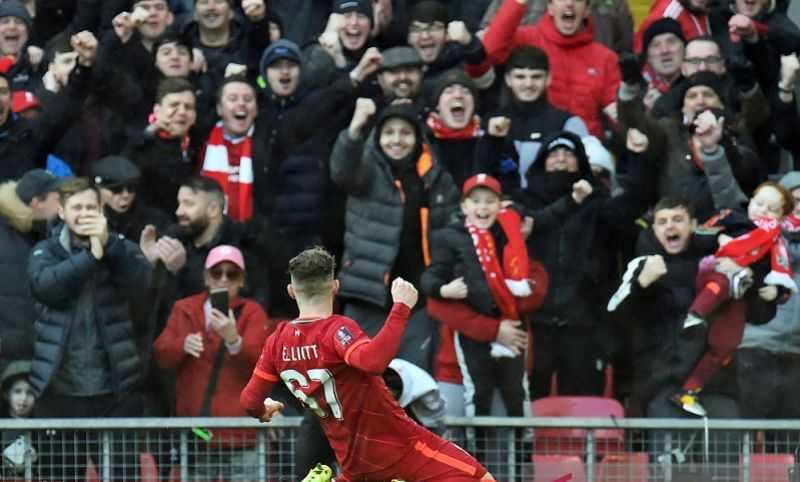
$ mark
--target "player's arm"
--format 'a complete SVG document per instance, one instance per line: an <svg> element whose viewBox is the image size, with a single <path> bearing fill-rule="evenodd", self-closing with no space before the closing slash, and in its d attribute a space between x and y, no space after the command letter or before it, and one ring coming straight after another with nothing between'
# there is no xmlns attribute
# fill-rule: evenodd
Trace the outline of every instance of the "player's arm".
<svg viewBox="0 0 800 482"><path fill-rule="evenodd" d="M411 312L417 301L418 295L416 288L410 283L398 277L393 283L391 291L394 304L381 330L373 339L363 339L350 346L344 354L344 360L348 365L370 374L381 375L395 356L398 350L406 324Z"/></svg>
<svg viewBox="0 0 800 482"><path fill-rule="evenodd" d="M249 381L240 396L240 405L248 414L265 422L269 421L274 413L281 411L283 408L283 404L267 398L280 378L275 373L271 361L271 355L275 337L271 336L267 341L256 365Z"/></svg>

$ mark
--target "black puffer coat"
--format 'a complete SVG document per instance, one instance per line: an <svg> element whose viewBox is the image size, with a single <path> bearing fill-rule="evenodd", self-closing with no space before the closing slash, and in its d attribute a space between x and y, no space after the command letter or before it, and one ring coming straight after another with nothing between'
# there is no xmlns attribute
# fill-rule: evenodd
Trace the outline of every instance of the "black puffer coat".
<svg viewBox="0 0 800 482"><path fill-rule="evenodd" d="M404 194L397 186L388 161L379 150L374 131L367 141L351 139L346 129L340 134L331 157L331 176L334 182L348 192L346 216L345 249L339 274L342 296L365 301L380 307L386 306L388 300L390 277L400 249L405 207ZM423 204L428 207L429 216L422 229L424 243L446 225L459 200L459 192L449 174L434 163L430 166L417 166L423 182ZM401 260L410 263L418 262L413 260Z"/></svg>
<svg viewBox="0 0 800 482"><path fill-rule="evenodd" d="M81 291L87 287L93 277L95 312L100 338L107 353L113 384L110 388L117 394L128 392L138 384L142 368L133 336L133 328L128 307L128 299L145 291L150 284L151 266L137 245L112 232L105 248L105 256L99 261L85 248L68 251L61 242L61 232L67 226L61 226L48 238L35 246L28 265L28 274L33 295L38 304L39 316L35 324L36 339L30 380L37 397L41 396L61 364L69 334L76 321L76 310Z"/></svg>
<svg viewBox="0 0 800 482"><path fill-rule="evenodd" d="M631 187L620 196L612 197L594 182L588 160L579 137L573 133L562 131L545 140L542 146L546 146L557 137L569 139L575 146L579 172L575 175L592 183L594 187L593 193L571 214L549 229L538 229L535 211L551 204L572 191L571 183L563 188L563 192L551 192L552 180L544 170L548 151L542 148L527 175L528 186L519 199L534 218L534 229L528 240L529 256L542 261L549 275L549 290L542 306L533 316L533 324L570 325L595 325L599 320L597 308L604 305L608 294L608 279L615 277L613 247L607 242L617 230L630 224L647 209L650 199L647 188L650 183L643 171L647 169L639 160L631 163Z"/></svg>
<svg viewBox="0 0 800 482"><path fill-rule="evenodd" d="M0 304L3 308L0 312L0 352L2 364L18 359L30 359L33 353L34 330L33 326L36 316L33 299L27 282L27 262L30 252L38 238L33 229L32 210L20 200L15 192L16 182L11 181L0 185L0 281Z"/></svg>

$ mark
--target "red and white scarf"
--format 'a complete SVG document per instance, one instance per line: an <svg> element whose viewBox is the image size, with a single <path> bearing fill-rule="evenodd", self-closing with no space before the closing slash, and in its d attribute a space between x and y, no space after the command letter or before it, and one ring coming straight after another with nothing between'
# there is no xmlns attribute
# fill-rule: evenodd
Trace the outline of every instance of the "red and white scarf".
<svg viewBox="0 0 800 482"><path fill-rule="evenodd" d="M784 218L782 226L783 230L789 233L793 233L800 232L800 218L793 213Z"/></svg>
<svg viewBox="0 0 800 482"><path fill-rule="evenodd" d="M251 127L245 136L234 140L225 139L222 122L218 122L212 130L206 143L203 161L200 174L216 180L222 188L226 198L226 212L229 217L238 221L247 221L253 216L253 185L252 138L253 128ZM238 165L230 160L227 144L233 145L241 143L241 154Z"/></svg>
<svg viewBox="0 0 800 482"><path fill-rule="evenodd" d="M463 140L472 139L478 137L481 130L479 117L476 114L465 127L461 129L454 129L447 126L444 122L439 114L435 112L431 112L428 116L427 120L427 124L435 138L439 139L456 140Z"/></svg>
<svg viewBox="0 0 800 482"><path fill-rule="evenodd" d="M745 234L733 239L724 246L718 249L715 255L716 258L729 257L741 266L748 266L759 260L769 251L771 258L771 272L764 278L764 283L782 286L796 293L798 288L793 279L788 253L781 237L781 223L773 218L760 217L753 220L757 228Z"/></svg>
<svg viewBox="0 0 800 482"><path fill-rule="evenodd" d="M520 315L517 304L516 296L525 296L531 293L527 281L529 266L529 260L525 241L521 233L522 220L517 212L511 209L502 209L498 214L497 219L508 241L503 252L503 265L501 266L498 259L495 240L489 229L480 229L469 223L465 225L470 234L492 296L504 319L520 320ZM527 292L516 289L524 283ZM512 288L518 292L513 293Z"/></svg>

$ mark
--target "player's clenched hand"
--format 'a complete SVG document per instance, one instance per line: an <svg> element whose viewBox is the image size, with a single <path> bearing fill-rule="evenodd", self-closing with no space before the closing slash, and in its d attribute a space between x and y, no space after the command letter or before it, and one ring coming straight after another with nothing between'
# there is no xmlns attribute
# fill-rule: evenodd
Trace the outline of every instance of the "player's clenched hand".
<svg viewBox="0 0 800 482"><path fill-rule="evenodd" d="M264 402L264 412L260 418L260 422L269 422L275 414L281 412L284 408L284 404L278 401L272 400L271 398L267 398Z"/></svg>
<svg viewBox="0 0 800 482"><path fill-rule="evenodd" d="M418 290L410 283L399 277L392 282L391 292L394 303L402 303L406 305L410 308L412 308L416 305L418 298Z"/></svg>

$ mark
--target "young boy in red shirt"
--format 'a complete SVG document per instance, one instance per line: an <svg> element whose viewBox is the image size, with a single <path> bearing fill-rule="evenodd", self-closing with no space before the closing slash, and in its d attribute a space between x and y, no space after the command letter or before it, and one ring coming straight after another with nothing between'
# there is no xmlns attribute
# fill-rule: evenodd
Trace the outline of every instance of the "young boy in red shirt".
<svg viewBox="0 0 800 482"><path fill-rule="evenodd" d="M394 304L384 326L374 339L369 339L353 319L333 314L333 301L339 285L334 278L334 258L322 248L312 248L301 253L289 262L290 283L287 288L290 297L296 300L300 317L279 326L267 341L251 378L241 396L241 404L247 412L265 422L284 407L281 403L265 398L281 379L296 397L318 417L343 472L336 481L386 480L395 479L421 481L494 481L493 477L469 454L425 429L409 418L390 393L381 376L397 351L408 317L418 298L416 288L400 278L393 280L391 291Z"/></svg>

